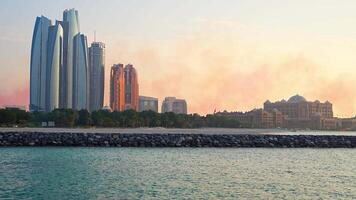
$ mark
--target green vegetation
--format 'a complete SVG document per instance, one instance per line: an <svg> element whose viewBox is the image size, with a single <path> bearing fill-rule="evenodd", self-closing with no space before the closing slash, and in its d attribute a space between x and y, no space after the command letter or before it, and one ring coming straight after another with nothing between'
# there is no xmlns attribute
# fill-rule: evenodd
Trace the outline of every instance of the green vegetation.
<svg viewBox="0 0 356 200"><path fill-rule="evenodd" d="M239 121L226 117L213 115L201 116L197 114L190 114L190 115L170 113L158 113L150 111L137 112L133 110L128 110L121 112L111 112L103 110L97 111L90 113L86 110L82 110L78 111L70 109L57 109L49 113L41 112L28 112L17 109L0 109L0 126L4 127L19 126L40 127L43 122L54 122L56 127L118 127L125 128L148 127L182 128L218 127L233 128L241 127Z"/></svg>

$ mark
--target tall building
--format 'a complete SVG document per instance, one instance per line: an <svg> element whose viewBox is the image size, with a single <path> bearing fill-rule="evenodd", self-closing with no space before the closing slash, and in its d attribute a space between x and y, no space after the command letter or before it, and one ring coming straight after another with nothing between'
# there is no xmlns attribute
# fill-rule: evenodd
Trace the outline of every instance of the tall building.
<svg viewBox="0 0 356 200"><path fill-rule="evenodd" d="M105 44L100 42L94 42L91 45L90 49L89 47L89 60L90 88L89 86L90 93L89 91L90 97L90 104L89 109L90 111L99 110L103 107L104 95L104 91L105 69Z"/></svg>
<svg viewBox="0 0 356 200"><path fill-rule="evenodd" d="M161 111L162 113L169 112L173 112L177 114L187 114L187 104L185 100L183 99L178 99L175 97L166 97L162 103Z"/></svg>
<svg viewBox="0 0 356 200"><path fill-rule="evenodd" d="M57 21L55 25L49 27L48 39L47 54L47 59L46 82L46 111L48 112L54 109L59 108L59 91L60 75L60 71L62 68L63 60L62 62L63 46L63 30L61 25Z"/></svg>
<svg viewBox="0 0 356 200"><path fill-rule="evenodd" d="M30 103L29 107L30 111L44 111L46 102L46 80L47 58L47 52L48 34L49 28L51 24L51 20L43 16L36 18L32 41L31 51L30 68Z"/></svg>
<svg viewBox="0 0 356 200"><path fill-rule="evenodd" d="M123 111L125 108L125 88L124 73L124 69L123 64L115 64L111 67L110 78L110 106L113 112L114 111Z"/></svg>
<svg viewBox="0 0 356 200"><path fill-rule="evenodd" d="M89 103L89 73L88 58L87 41L87 37L82 34L78 34L74 37L73 44L73 66L72 64L73 70L73 93L72 95L73 99L72 104L73 102L72 108L78 110L84 109L88 109Z"/></svg>
<svg viewBox="0 0 356 200"><path fill-rule="evenodd" d="M139 91L138 84L137 73L134 67L130 64L126 65L124 69L123 64L112 65L110 76L110 106L113 111L121 111L131 109L138 111L139 109Z"/></svg>
<svg viewBox="0 0 356 200"><path fill-rule="evenodd" d="M57 21L53 26L50 19L43 16L36 18L35 26L33 34L31 51L30 76L30 111L51 111L57 108L66 108L85 109L89 109L89 68L87 40L85 36L79 32L79 28L78 11L71 9L63 11L63 21Z"/></svg>
<svg viewBox="0 0 356 200"><path fill-rule="evenodd" d="M139 101L139 89L138 82L137 73L133 65L129 64L125 66L124 70L125 90L125 109L132 109L138 111L139 109L139 105L138 107Z"/></svg>
<svg viewBox="0 0 356 200"><path fill-rule="evenodd" d="M79 26L78 11L74 9L68 9L63 12L63 21L61 22L63 29L64 33L63 48L63 69L61 73L60 103L62 108L73 108L73 63L74 59L73 55L74 51L73 46L74 42L74 38L80 31Z"/></svg>
<svg viewBox="0 0 356 200"><path fill-rule="evenodd" d="M326 100L325 104L318 101L310 102L312 101L308 101L303 97L298 95L294 95L296 96L293 96L287 101L284 100L272 103L273 102L267 101L264 104L264 110L268 111L269 112L275 109L281 112L287 119L294 120L308 120L314 117L319 116L325 118L333 118L333 113L332 104Z"/></svg>
<svg viewBox="0 0 356 200"><path fill-rule="evenodd" d="M139 112L145 111L149 111L150 110L156 112L158 112L158 99L153 97L141 96L139 96Z"/></svg>

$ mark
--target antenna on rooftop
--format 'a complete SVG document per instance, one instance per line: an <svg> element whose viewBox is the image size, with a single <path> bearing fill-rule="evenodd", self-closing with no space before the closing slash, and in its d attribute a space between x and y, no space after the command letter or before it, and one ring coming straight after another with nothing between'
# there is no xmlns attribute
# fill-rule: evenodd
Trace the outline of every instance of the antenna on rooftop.
<svg viewBox="0 0 356 200"><path fill-rule="evenodd" d="M96 42L96 31L94 29L94 42Z"/></svg>

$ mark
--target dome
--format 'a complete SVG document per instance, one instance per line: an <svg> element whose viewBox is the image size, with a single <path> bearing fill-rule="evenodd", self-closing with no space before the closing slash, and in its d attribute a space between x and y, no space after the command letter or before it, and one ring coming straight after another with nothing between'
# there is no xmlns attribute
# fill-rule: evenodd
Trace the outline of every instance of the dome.
<svg viewBox="0 0 356 200"><path fill-rule="evenodd" d="M295 103L306 102L306 100L303 96L297 95L290 97L288 101L288 103Z"/></svg>

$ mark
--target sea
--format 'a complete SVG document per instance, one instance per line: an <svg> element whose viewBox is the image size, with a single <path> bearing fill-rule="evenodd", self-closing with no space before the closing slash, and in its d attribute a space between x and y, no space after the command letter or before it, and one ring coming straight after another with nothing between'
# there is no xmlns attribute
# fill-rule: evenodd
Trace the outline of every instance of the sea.
<svg viewBox="0 0 356 200"><path fill-rule="evenodd" d="M0 152L0 199L215 199L340 199L356 199L356 149L276 149L254 148L114 148L54 147L1 147Z"/></svg>

